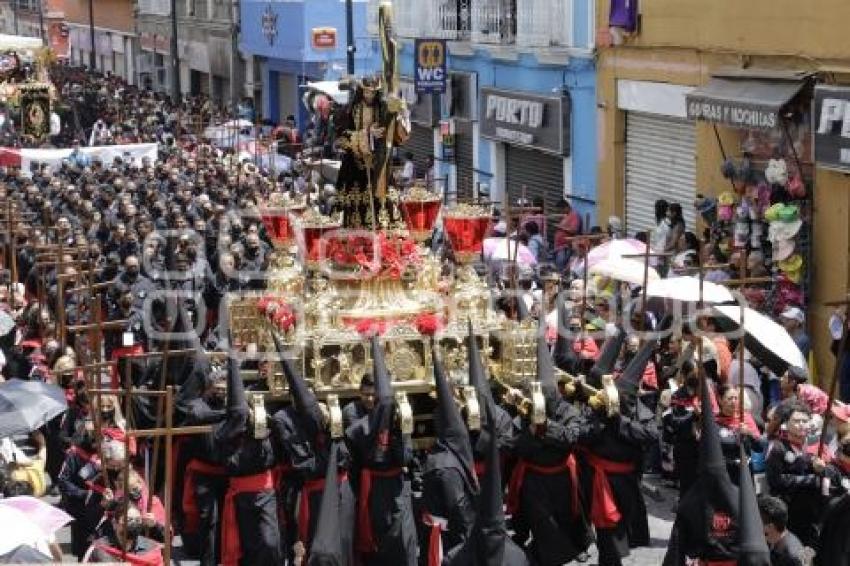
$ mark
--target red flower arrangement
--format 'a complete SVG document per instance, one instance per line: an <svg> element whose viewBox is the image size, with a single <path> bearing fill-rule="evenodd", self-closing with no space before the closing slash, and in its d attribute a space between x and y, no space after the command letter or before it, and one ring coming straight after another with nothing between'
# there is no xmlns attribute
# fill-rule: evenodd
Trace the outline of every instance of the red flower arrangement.
<svg viewBox="0 0 850 566"><path fill-rule="evenodd" d="M257 301L257 307L260 312L280 330L285 333L294 327L296 322L296 317L294 309L287 303L280 298L270 295L266 295Z"/></svg>
<svg viewBox="0 0 850 566"><path fill-rule="evenodd" d="M390 236L382 232L374 236L362 236L330 237L326 239L325 257L329 258L336 266L355 268L358 275L364 274L374 277L398 280L408 268L419 264L421 260L417 248L416 242L408 238L394 235Z"/></svg>
<svg viewBox="0 0 850 566"><path fill-rule="evenodd" d="M430 313L422 313L415 318L414 324L421 335L428 336L434 336L444 325L444 321L442 317L436 314Z"/></svg>
<svg viewBox="0 0 850 566"><path fill-rule="evenodd" d="M394 321L382 319L361 319L354 324L354 328L362 337L370 337L374 335L380 336L395 325Z"/></svg>

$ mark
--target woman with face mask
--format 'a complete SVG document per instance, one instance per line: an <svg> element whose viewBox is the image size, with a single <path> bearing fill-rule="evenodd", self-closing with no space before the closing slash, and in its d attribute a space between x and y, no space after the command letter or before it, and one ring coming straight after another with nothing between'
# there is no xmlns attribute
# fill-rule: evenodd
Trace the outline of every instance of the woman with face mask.
<svg viewBox="0 0 850 566"><path fill-rule="evenodd" d="M781 403L779 412L783 417L781 427L777 438L771 442L768 452L766 467L766 475L771 494L784 500L788 506L789 514L789 529L799 536L805 546L816 548L818 540L818 526L825 503L823 480L827 472L826 466L832 458L826 447L820 452L818 442L809 443L809 434L811 413L807 406L796 400L788 400Z"/></svg>
<svg viewBox="0 0 850 566"><path fill-rule="evenodd" d="M746 458L749 460L752 451L762 452L766 447L766 441L747 407L748 403L745 398L745 408L742 420L740 409L739 389L735 386L721 385L718 389L719 412L716 418L721 446L732 482L737 484L739 480L739 467L740 457L739 444L743 443Z"/></svg>

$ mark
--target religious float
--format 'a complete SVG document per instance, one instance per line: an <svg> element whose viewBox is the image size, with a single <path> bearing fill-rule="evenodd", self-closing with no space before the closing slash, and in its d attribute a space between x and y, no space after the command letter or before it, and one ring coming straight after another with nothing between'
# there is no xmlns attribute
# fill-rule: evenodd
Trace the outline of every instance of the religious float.
<svg viewBox="0 0 850 566"><path fill-rule="evenodd" d="M343 400L357 396L361 378L372 371L369 337L380 334L404 430L412 434L416 447L427 447L433 437L433 366L431 342L435 343L472 428L480 421L477 397L468 382L467 339L472 330L490 377L500 386L526 390L522 410L533 412L533 418L546 418L537 375L537 322L514 322L495 309L488 284L474 270L491 226L492 210L488 203L460 203L448 206L421 181L401 191L393 182L389 158L395 146L404 142L409 128L406 107L393 93L398 92L394 41L389 31L389 6L381 6L380 16L384 61L383 76L366 78L347 88L351 95L336 117L337 147L343 150L336 179L336 208L331 216L322 215L302 196L274 191L257 211L276 250L266 291L231 302L228 315L235 340L274 361L273 333L280 337L318 397L326 403L333 420ZM448 276L439 260L425 246L440 216L456 261ZM277 364L269 364L250 378L265 380L266 397L286 397L286 382Z"/></svg>
<svg viewBox="0 0 850 566"><path fill-rule="evenodd" d="M57 98L57 92L49 77L49 69L55 58L51 50L43 46L42 40L38 38L0 34L0 102L8 111L11 118L17 123L26 139L38 143L51 133L51 117L52 107Z"/></svg>

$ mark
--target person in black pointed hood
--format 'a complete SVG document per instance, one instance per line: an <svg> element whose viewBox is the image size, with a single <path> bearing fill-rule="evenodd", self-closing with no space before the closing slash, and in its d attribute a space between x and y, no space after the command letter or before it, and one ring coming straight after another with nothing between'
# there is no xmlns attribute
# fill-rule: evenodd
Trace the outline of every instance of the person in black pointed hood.
<svg viewBox="0 0 850 566"><path fill-rule="evenodd" d="M222 519L222 565L227 566L246 564L262 566L275 566L283 562L277 512L278 502L272 471L277 465L273 439L268 435L259 435L250 421L256 417L251 414L239 370L240 363L232 353L228 360L226 416L223 422L213 425L214 442L224 450L226 471L230 474L229 486L225 498ZM228 343L234 344L231 336Z"/></svg>
<svg viewBox="0 0 850 566"><path fill-rule="evenodd" d="M344 540L353 526L344 526L341 520L343 504L338 475L338 451L342 444L331 440L329 451L328 463L322 491L317 523L306 563L309 566L345 566L351 564L350 557L350 550L346 549Z"/></svg>
<svg viewBox="0 0 850 566"><path fill-rule="evenodd" d="M514 419L515 453L517 460L511 476L508 489L507 508L517 532L531 531L530 555L543 566L555 566L571 561L586 551L592 539L582 508L579 490L577 463L573 451L581 433L581 418L573 405L562 398L555 383L554 366L541 326L538 333L537 366L537 379L541 385L546 407L546 421L542 424L534 424L530 415L519 415Z"/></svg>
<svg viewBox="0 0 850 566"><path fill-rule="evenodd" d="M597 388L601 386L603 376L611 374L625 342L627 335L626 331L618 325L616 333L612 336L608 337L603 346L601 353L599 357L592 367L587 377L588 384Z"/></svg>
<svg viewBox="0 0 850 566"><path fill-rule="evenodd" d="M286 494L286 511L297 529L288 536L301 542L308 556L312 555L312 545L316 532L322 493L327 487L326 480L331 453L334 452L335 464L338 468L337 489L339 502L336 521L340 528L339 533L342 565L354 565L353 538L355 518L355 498L348 479L350 460L347 448L342 443L332 451L333 441L330 435L327 414L286 353L277 335L273 333L273 338L291 397L291 404L275 413L272 419L272 427L281 442L278 447L280 452L279 459L287 463L291 471L286 474L283 489ZM298 500L297 511L291 503Z"/></svg>
<svg viewBox="0 0 850 566"><path fill-rule="evenodd" d="M708 381L703 377L701 385L701 430L699 448L699 472L697 480L690 490L681 497L663 566L683 566L691 559L698 559L707 563L728 561L734 563L738 554L740 503L739 490L730 479L720 441L719 430L714 418Z"/></svg>
<svg viewBox="0 0 850 566"><path fill-rule="evenodd" d="M492 397L485 397L482 406L482 428L486 429L486 433L481 437L487 439L485 469L480 479L481 489L477 505L477 514L471 536L461 544L447 550L442 566L527 566L531 564L523 549L518 546L508 534L503 507L503 490L500 465L500 448L497 441L498 435L496 427L498 420L493 411L496 407Z"/></svg>
<svg viewBox="0 0 850 566"><path fill-rule="evenodd" d="M423 513L422 520L429 534L428 555L428 564L440 564L441 549L457 546L468 538L475 520L475 500L479 490L478 480L475 473L472 449L465 423L455 400L435 346L432 351L437 399L437 408L434 416L437 436L435 447L427 457L422 471L423 487Z"/></svg>
<svg viewBox="0 0 850 566"><path fill-rule="evenodd" d="M228 484L227 472L224 466L224 456L220 447L216 446L214 433L210 432L185 437L181 441L178 453L177 470L182 471L182 478L175 478L175 501L181 501L182 528L181 535L184 544L198 548L200 565L205 566L214 566L220 563L220 526L221 508ZM205 425L222 421L226 417L227 377L226 371L211 368L206 356L200 353L195 355L192 372L177 396L176 403L178 414L183 417L181 424L188 426Z"/></svg>
<svg viewBox="0 0 850 566"><path fill-rule="evenodd" d="M643 455L647 448L658 442L659 434L654 413L641 402L639 395L639 384L645 368L650 361L656 341L650 338L626 367L616 383L619 400L619 411L609 415L606 406L597 411L587 405L583 408L586 425L582 434L581 467L582 489L590 511L590 519L596 530L600 565L617 566L623 557L628 556L631 548L648 545L650 541L646 507L640 487Z"/></svg>
<svg viewBox="0 0 850 566"><path fill-rule="evenodd" d="M363 566L415 566L417 557L417 536L412 507L411 486L407 470L413 458L412 442L409 435L403 434L396 422L396 408L389 375L384 360L384 350L374 336L371 343L375 389L375 405L368 415L356 421L346 430L345 436L353 456L353 466L357 471L357 491L358 495L357 526L355 549Z"/></svg>
<svg viewBox="0 0 850 566"><path fill-rule="evenodd" d="M481 355L471 321L468 321L467 349L469 374L469 384L476 389L478 395L479 407L483 408L488 403L492 405L491 411L487 414L481 408L481 426L479 430L470 430L469 435L475 461L476 475L480 477L486 469L486 465L484 461L487 457L490 442L489 431L486 421L491 416L495 420L493 428L496 434L496 439L500 452L510 452L513 448L513 424L511 416L501 407L495 403L482 360Z"/></svg>
<svg viewBox="0 0 850 566"><path fill-rule="evenodd" d="M557 316L557 331L555 344L553 350L553 361L558 368L570 374L576 374L580 369L580 361L575 351L572 346L574 331L570 329L568 323L567 308L560 296L556 301ZM581 331L580 327L576 330Z"/></svg>
<svg viewBox="0 0 850 566"><path fill-rule="evenodd" d="M738 566L771 566L771 555L764 534L764 528L757 501L752 476L750 472L748 460L745 456L742 446L739 467L739 490L740 498L739 509L740 513L739 526L739 543Z"/></svg>

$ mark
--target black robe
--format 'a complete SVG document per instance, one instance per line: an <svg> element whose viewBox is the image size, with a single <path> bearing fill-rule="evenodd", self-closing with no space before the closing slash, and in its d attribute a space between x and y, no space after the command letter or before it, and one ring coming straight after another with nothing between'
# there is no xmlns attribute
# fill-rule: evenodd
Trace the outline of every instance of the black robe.
<svg viewBox="0 0 850 566"><path fill-rule="evenodd" d="M845 494L831 502L824 514L820 536L820 545L814 562L815 566L850 566L850 494Z"/></svg>
<svg viewBox="0 0 850 566"><path fill-rule="evenodd" d="M417 539L416 526L413 514L411 483L403 469L400 474L395 474L391 477L373 477L370 497L368 501L368 511L378 551L360 556L363 566L415 566L417 562ZM381 409L380 402L374 411L348 428L345 434L352 453L354 467L358 472L356 484L359 493L364 468L380 471L391 469L404 468L411 463L413 456L411 439L395 428L391 431L387 440L386 461L375 462L374 451L375 435L372 430L377 428L377 419L371 418ZM389 422L394 420L391 414Z"/></svg>
<svg viewBox="0 0 850 566"><path fill-rule="evenodd" d="M594 457L624 465L633 465L633 471L626 473L606 473L614 500L621 517L614 528L596 528L600 565L620 565L620 559L630 554L630 548L649 545L650 539L647 512L641 489L641 467L644 451L659 438L655 415L638 400L624 398L621 393L621 415L610 417L584 408L589 426L584 428L582 440L587 456L580 459L582 489L587 503L592 510L594 476L596 472L590 462L590 458Z"/></svg>
<svg viewBox="0 0 850 566"><path fill-rule="evenodd" d="M795 452L786 440L775 440L770 445L766 462L766 477L772 495L782 498L788 506L788 528L799 537L805 546L816 548L819 536L819 522L826 502L821 490L822 476L815 473L812 464L814 458L811 454Z"/></svg>
<svg viewBox="0 0 850 566"><path fill-rule="evenodd" d="M466 480L462 464L451 450L438 448L427 456L422 474L423 486L423 504L425 509L432 517L445 519L447 523L445 531L442 533L443 549L450 549L462 543L469 537L475 521L475 495Z"/></svg>
<svg viewBox="0 0 850 566"><path fill-rule="evenodd" d="M287 540L300 540L298 533L306 532L306 540L302 540L308 557L317 525L323 490L321 485L325 478L330 453L331 439L319 426L320 417L317 404L314 409L303 413L290 406L277 412L272 419L272 426L280 442L281 458L291 466L291 473L287 476L291 481L284 486L284 500L293 503L298 499L299 510L295 510L295 505L285 505L287 516L291 518L294 531L287 533ZM354 565L353 545L355 524L355 498L349 481L344 478L350 465L350 457L346 446L340 443L337 447L339 490L339 527L345 565ZM296 522L302 514L300 505L309 505L309 523L306 527ZM304 493L308 496L305 502Z"/></svg>
<svg viewBox="0 0 850 566"><path fill-rule="evenodd" d="M722 497L712 497L713 490L707 477L701 477L691 490L684 494L677 509L676 518L668 545L668 549L663 562L663 566L684 566L690 563L687 559L699 559L707 561L736 561L738 554L738 540L737 509L725 508L721 507Z"/></svg>
<svg viewBox="0 0 850 566"><path fill-rule="evenodd" d="M182 537L185 545L193 547L202 566L214 566L220 562L220 539L222 507L228 481L227 476L194 472L192 481L193 493L188 495L193 498L198 512L198 527L196 533L183 532ZM221 466L225 464L222 451L215 446L215 436L211 433L183 437L180 453L180 472L194 459L213 466ZM216 423L225 419L225 410L211 408L204 399L196 399L187 403L185 424L189 426ZM184 483L182 479L175 484L181 487L177 501L182 502ZM182 509L182 504L177 507Z"/></svg>
<svg viewBox="0 0 850 566"><path fill-rule="evenodd" d="M237 375L228 378L228 403L226 421L213 426L213 439L216 450L220 450L230 477L251 476L272 470L277 464L272 437L256 439L249 428L249 412L241 379L236 371L230 370ZM283 562L278 519L278 501L276 492L274 488L255 492L240 493L234 497L241 550L240 564L244 566L277 566Z"/></svg>
<svg viewBox="0 0 850 566"><path fill-rule="evenodd" d="M664 417L665 425L672 432L673 440L673 453L676 473L679 483L680 494L684 495L697 480L698 464L699 459L698 450L698 440L695 433L695 412L692 407L699 402L694 395L685 387L681 387L672 395L670 412Z"/></svg>
<svg viewBox="0 0 850 566"><path fill-rule="evenodd" d="M517 530L528 529L532 535L531 554L542 566L556 566L572 560L587 549L592 539L580 499L579 486L574 484L570 473L567 469L554 473L541 473L527 468L519 494L510 494L511 499L518 500L517 514L513 518ZM528 420L518 416L514 421L514 451L518 461L513 474L520 474L524 464L546 468L553 468L563 466L572 453L581 435L582 419L572 404L562 400L558 402L552 418L548 419L541 432L532 432ZM516 478L511 478L512 487Z"/></svg>
<svg viewBox="0 0 850 566"><path fill-rule="evenodd" d="M85 451L80 452L75 449L71 449L67 453L58 477L58 486L61 496L60 506L75 519L71 524L71 539L72 551L80 560L84 556L96 527L103 515L102 498L97 492L92 490L91 485L100 472L100 466L95 463L96 459L82 455ZM91 447L87 450L94 451ZM90 452L90 456L96 456Z"/></svg>

